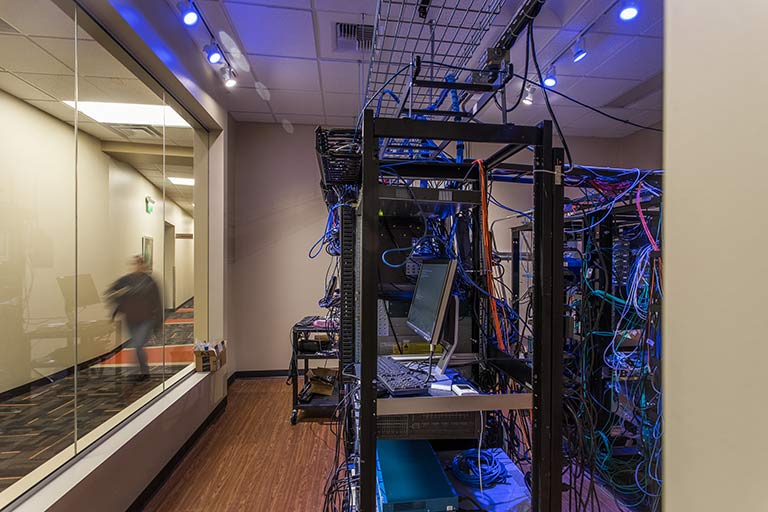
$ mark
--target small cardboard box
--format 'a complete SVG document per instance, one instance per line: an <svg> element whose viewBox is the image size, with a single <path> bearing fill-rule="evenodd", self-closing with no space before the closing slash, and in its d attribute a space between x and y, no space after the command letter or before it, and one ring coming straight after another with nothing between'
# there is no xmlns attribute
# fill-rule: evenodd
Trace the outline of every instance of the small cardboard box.
<svg viewBox="0 0 768 512"><path fill-rule="evenodd" d="M207 350L194 350L196 370L198 372L215 372L226 364L226 342L223 341Z"/></svg>
<svg viewBox="0 0 768 512"><path fill-rule="evenodd" d="M337 372L335 369L319 368L313 368L308 370L307 377L310 383L310 392L316 394L326 396L332 396L337 376Z"/></svg>

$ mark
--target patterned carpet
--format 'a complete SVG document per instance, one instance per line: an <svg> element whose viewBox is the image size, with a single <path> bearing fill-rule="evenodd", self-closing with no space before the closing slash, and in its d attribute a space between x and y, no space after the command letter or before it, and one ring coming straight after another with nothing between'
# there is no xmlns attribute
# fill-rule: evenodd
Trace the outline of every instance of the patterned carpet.
<svg viewBox="0 0 768 512"><path fill-rule="evenodd" d="M154 335L146 347L151 371L149 379L140 382L133 380L137 372L134 349L123 349L110 358L79 371L77 385L77 424L78 438L83 436L138 399L172 375L194 360L192 349L194 334L194 306L192 300L166 315L164 334L166 339L165 348L162 342L163 334ZM8 487L63 449L74 442L74 414L75 410L74 377L68 376L50 383L43 384L30 391L0 402L0 492Z"/></svg>

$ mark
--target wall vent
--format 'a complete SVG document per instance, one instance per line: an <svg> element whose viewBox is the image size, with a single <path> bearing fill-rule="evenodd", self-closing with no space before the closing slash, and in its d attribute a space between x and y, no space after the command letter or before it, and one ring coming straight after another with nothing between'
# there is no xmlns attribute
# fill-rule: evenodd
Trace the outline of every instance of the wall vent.
<svg viewBox="0 0 768 512"><path fill-rule="evenodd" d="M356 52L367 51L371 49L374 29L373 25L366 25L346 23L340 23L336 22L336 50L343 52Z"/></svg>
<svg viewBox="0 0 768 512"><path fill-rule="evenodd" d="M19 33L19 31L17 30L4 20L0 17L0 33Z"/></svg>

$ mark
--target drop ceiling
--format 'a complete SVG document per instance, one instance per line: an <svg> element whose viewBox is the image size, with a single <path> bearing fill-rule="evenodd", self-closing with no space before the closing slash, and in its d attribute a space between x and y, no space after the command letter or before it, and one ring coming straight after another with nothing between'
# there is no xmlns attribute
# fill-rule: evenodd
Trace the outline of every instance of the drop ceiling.
<svg viewBox="0 0 768 512"><path fill-rule="evenodd" d="M370 55L337 51L335 44L335 23L374 23L376 0L286 0L269 2L265 0L201 0L196 2L238 71L239 87L227 92L223 102L236 120L269 123L319 124L349 126L355 122L367 81ZM642 0L640 15L630 23L619 22L614 0L547 0L534 25L539 61L544 68L565 51L556 64L559 82L557 89L624 119L647 125L658 125L661 121L660 75L663 69L663 0ZM552 103L566 134L599 137L622 137L635 132L636 128L612 121L553 96ZM522 0L507 0L469 63L476 64L484 47L492 44L520 6ZM539 90L533 106L517 109L508 121L522 124L535 123L549 117ZM588 56L577 65L570 61L568 49L579 33L595 22L586 37ZM517 41L510 58L518 71L523 70L525 39ZM501 116L496 108L490 105L479 118L486 122L501 122ZM488 0L435 0L434 4L485 5ZM188 31L201 47L208 37L201 29ZM510 96L516 95L520 86L519 80L508 84ZM619 107L611 106L615 100L624 97L634 100ZM174 0L166 0L167 8L176 9ZM394 2L385 3L408 6L408 2ZM635 99L632 91L641 91ZM423 23L417 16L413 23ZM179 23L179 30L187 30Z"/></svg>
<svg viewBox="0 0 768 512"><path fill-rule="evenodd" d="M50 0L26 0L22 2L0 2L0 89L69 124L74 124L74 110L62 102L74 100L75 65L74 22ZM162 105L163 101L82 29L78 29L78 99L84 101ZM105 143L121 143L134 149L133 156L128 157L126 152L110 154L133 166L158 188L163 188L162 152L158 158L156 149L142 154L140 148L164 143L162 138L151 132L162 131L162 127L153 127L141 132L99 123L81 113L78 116L78 128ZM188 148L190 157L166 168L166 176L193 176L191 150L194 131L190 128L166 127L165 142L168 147ZM167 197L189 212L193 211L192 198L192 187L178 187L165 180Z"/></svg>

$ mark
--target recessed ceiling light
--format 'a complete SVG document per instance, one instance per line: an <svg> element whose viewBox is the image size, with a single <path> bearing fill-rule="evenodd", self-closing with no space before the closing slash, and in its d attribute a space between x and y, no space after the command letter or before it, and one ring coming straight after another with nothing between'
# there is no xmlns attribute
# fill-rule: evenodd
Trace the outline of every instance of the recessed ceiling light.
<svg viewBox="0 0 768 512"><path fill-rule="evenodd" d="M195 178L172 177L168 177L168 179L171 183L175 185L186 186L194 186L195 182Z"/></svg>
<svg viewBox="0 0 768 512"><path fill-rule="evenodd" d="M81 101L76 104L79 111L99 123L113 124L141 125L175 127L182 127L189 128L190 126L184 119L169 106L122 103L96 102L85 102ZM75 101L63 101L70 107L75 108Z"/></svg>

